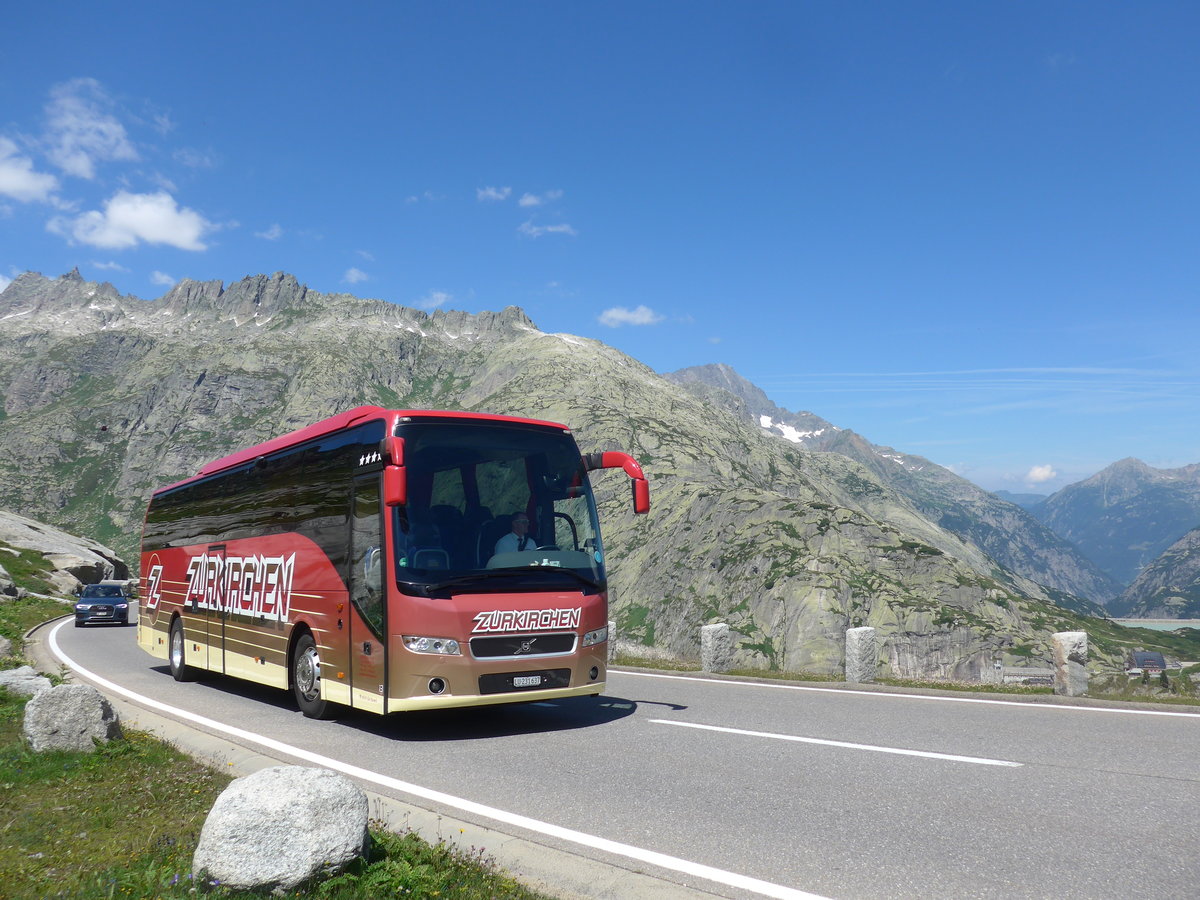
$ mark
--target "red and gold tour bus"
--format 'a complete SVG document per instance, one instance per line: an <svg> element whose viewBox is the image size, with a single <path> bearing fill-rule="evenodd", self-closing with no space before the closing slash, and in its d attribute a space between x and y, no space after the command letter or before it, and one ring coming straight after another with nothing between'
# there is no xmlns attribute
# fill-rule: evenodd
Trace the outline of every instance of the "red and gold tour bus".
<svg viewBox="0 0 1200 900"><path fill-rule="evenodd" d="M337 704L378 713L597 695L605 688L608 630L605 560L588 470L621 467L632 480L634 511L649 511L649 486L637 461L621 451L582 456L568 427L547 422L464 412L396 411L365 405L208 464L194 477L156 491L148 507L141 553L142 606L137 634L140 647L168 662L177 681L204 669L290 690L307 717L326 717Z"/></svg>

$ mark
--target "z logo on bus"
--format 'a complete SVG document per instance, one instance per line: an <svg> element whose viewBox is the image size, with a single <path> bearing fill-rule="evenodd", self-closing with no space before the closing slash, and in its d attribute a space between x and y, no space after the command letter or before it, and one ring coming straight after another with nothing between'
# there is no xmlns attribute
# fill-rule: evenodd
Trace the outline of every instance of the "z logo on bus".
<svg viewBox="0 0 1200 900"><path fill-rule="evenodd" d="M163 572L163 567L160 563L151 567L147 574L146 603L146 608L151 611L156 610L161 600L161 584Z"/></svg>

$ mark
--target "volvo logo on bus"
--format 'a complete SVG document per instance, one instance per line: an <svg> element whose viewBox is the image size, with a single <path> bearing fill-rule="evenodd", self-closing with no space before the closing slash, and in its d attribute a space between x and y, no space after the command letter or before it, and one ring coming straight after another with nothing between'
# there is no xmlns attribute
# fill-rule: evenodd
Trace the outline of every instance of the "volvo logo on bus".
<svg viewBox="0 0 1200 900"><path fill-rule="evenodd" d="M535 637L522 642L519 647L514 650L514 655L530 653L537 638Z"/></svg>

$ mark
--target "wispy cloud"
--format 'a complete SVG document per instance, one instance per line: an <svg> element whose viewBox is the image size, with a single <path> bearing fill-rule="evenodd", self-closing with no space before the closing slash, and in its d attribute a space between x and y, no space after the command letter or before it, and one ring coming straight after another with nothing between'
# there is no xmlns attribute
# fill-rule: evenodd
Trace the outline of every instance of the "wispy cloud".
<svg viewBox="0 0 1200 900"><path fill-rule="evenodd" d="M216 167L216 157L213 153L189 148L181 148L173 152L172 157L178 163L192 169L207 169Z"/></svg>
<svg viewBox="0 0 1200 900"><path fill-rule="evenodd" d="M505 200L512 194L512 187L504 187L498 188L490 186L489 187L477 189L477 200L481 202L495 202Z"/></svg>
<svg viewBox="0 0 1200 900"><path fill-rule="evenodd" d="M107 201L103 211L88 211L74 218L57 217L48 222L47 229L74 242L110 249L128 249L141 243L163 244L190 251L200 251L208 249L202 238L217 227L193 209L179 207L169 193L136 194L121 190Z"/></svg>
<svg viewBox="0 0 1200 900"><path fill-rule="evenodd" d="M177 283L178 279L161 271L156 270L150 275L150 280L154 285L171 287Z"/></svg>
<svg viewBox="0 0 1200 900"><path fill-rule="evenodd" d="M91 264L94 268L106 271L117 271L127 273L131 270L114 261L103 262L97 261L92 261Z"/></svg>
<svg viewBox="0 0 1200 900"><path fill-rule="evenodd" d="M99 82L92 78L79 78L57 85L51 90L50 99L45 108L47 124L47 157L66 174L86 179L93 179L99 162L138 159L138 154L121 123L110 111L114 104Z"/></svg>
<svg viewBox="0 0 1200 900"><path fill-rule="evenodd" d="M279 239L283 234L283 230L278 223L274 223L265 230L260 232L254 232L254 236L265 240L274 241Z"/></svg>
<svg viewBox="0 0 1200 900"><path fill-rule="evenodd" d="M577 233L569 224L564 223L555 225L543 226L535 226L532 221L526 221L519 226L517 230L523 235L533 238L538 238L547 234L562 234L576 237Z"/></svg>
<svg viewBox="0 0 1200 900"><path fill-rule="evenodd" d="M365 272L355 267L348 268L343 276L343 282L353 285L369 280L370 276Z"/></svg>
<svg viewBox="0 0 1200 900"><path fill-rule="evenodd" d="M453 295L447 292L434 290L418 301L418 306L423 309L435 309L441 307L453 300Z"/></svg>
<svg viewBox="0 0 1200 900"><path fill-rule="evenodd" d="M1 273L0 275L0 292L7 288L9 284L11 284L13 279L9 278Z"/></svg>
<svg viewBox="0 0 1200 900"><path fill-rule="evenodd" d="M20 202L47 201L58 188L58 179L53 175L34 171L32 158L20 154L20 150L14 141L0 136L0 195L9 197Z"/></svg>
<svg viewBox="0 0 1200 900"><path fill-rule="evenodd" d="M640 305L631 310L625 307L614 307L603 311L598 318L599 323L609 327L619 327L624 325L639 326L644 326L656 324L662 321L665 317L655 312L650 308L644 305Z"/></svg>
<svg viewBox="0 0 1200 900"><path fill-rule="evenodd" d="M375 259L374 255L368 251L364 250L355 250L356 254L361 258L367 261L374 261Z"/></svg>
<svg viewBox="0 0 1200 900"><path fill-rule="evenodd" d="M518 201L518 205L522 207L535 207L545 205L561 198L564 192L561 190L551 190L539 195L530 193L524 193Z"/></svg>

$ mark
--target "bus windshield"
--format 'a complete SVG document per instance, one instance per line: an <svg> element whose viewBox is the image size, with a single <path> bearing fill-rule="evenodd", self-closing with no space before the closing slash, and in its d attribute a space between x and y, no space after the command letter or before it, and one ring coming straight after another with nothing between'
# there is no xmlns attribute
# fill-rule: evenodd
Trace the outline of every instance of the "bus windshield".
<svg viewBox="0 0 1200 900"><path fill-rule="evenodd" d="M598 522L593 495L573 436L561 430L535 424L449 421L402 422L397 435L403 438L408 487L408 504L393 511L395 576L399 588L408 593L437 596L450 592L572 590L596 593L604 589L605 575Z"/></svg>

